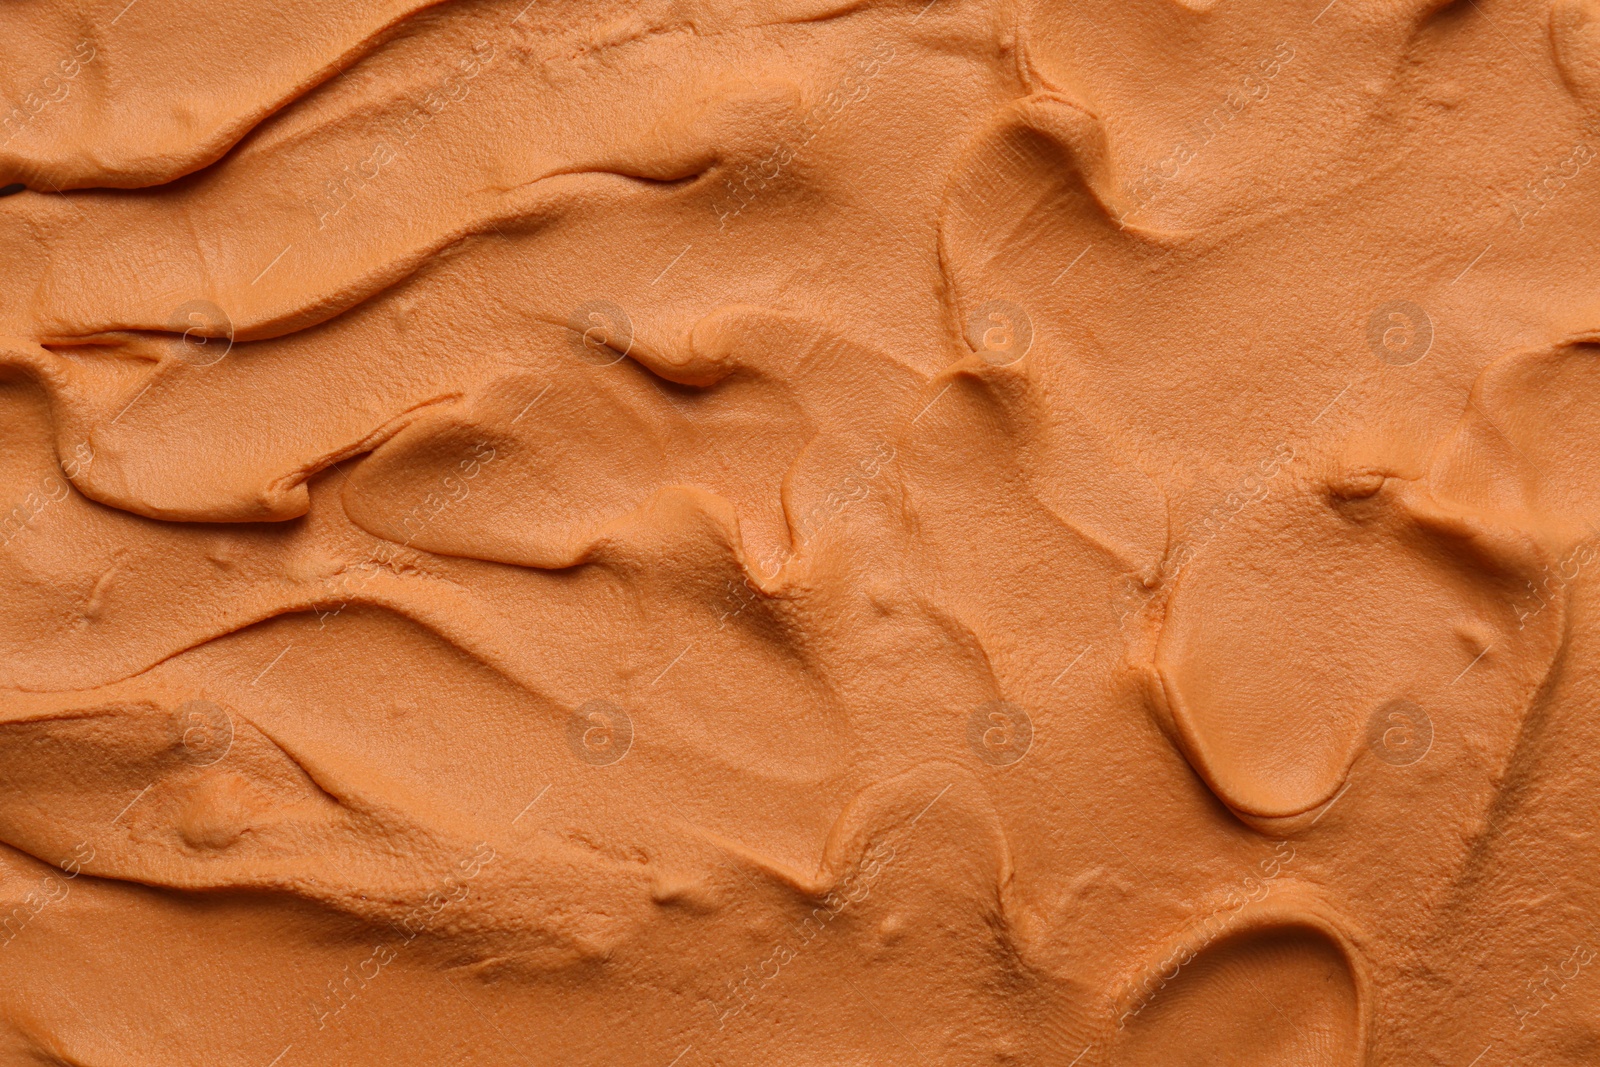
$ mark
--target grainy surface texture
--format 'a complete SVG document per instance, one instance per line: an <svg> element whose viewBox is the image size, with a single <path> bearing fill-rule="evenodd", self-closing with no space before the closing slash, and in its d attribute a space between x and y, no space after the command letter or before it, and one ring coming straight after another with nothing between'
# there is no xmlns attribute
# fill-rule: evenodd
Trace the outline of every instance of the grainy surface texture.
<svg viewBox="0 0 1600 1067"><path fill-rule="evenodd" d="M1600 1061L1600 631L1593 602L1600 517L1600 0L5 0L0 19L0 1067L546 1066L699 1067L1591 1067Z"/></svg>

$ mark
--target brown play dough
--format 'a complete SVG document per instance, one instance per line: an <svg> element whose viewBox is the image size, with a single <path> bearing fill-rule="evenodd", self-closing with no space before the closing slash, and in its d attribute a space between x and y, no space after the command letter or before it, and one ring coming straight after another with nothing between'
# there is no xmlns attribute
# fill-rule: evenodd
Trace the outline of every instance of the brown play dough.
<svg viewBox="0 0 1600 1067"><path fill-rule="evenodd" d="M0 1067L604 1065L814 1067L1589 1067L1600 1062L1600 615L1600 0L9 0L0 12Z"/></svg>

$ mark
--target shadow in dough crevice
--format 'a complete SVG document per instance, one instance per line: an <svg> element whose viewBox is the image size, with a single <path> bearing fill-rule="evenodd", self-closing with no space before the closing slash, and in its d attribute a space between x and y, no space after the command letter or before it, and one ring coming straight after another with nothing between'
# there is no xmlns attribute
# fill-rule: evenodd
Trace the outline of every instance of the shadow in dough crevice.
<svg viewBox="0 0 1600 1067"><path fill-rule="evenodd" d="M1349 958L1336 939L1317 926L1284 918L1239 928L1180 957L1189 961L1156 977L1156 987L1113 1035L1107 1067L1208 1067L1225 1063L1233 1067L1352 1067L1362 1061L1362 1011L1360 986Z"/></svg>

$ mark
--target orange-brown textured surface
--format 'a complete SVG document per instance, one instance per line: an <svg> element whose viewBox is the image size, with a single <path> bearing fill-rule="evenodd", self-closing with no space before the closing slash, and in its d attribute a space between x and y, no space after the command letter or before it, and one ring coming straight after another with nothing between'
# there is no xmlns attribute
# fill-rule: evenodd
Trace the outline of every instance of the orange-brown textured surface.
<svg viewBox="0 0 1600 1067"><path fill-rule="evenodd" d="M1600 0L279 0L11 0L0 18L0 1065L438 1065L1206 1067L1580 1067L1600 1062L1599 628L1593 604L1600 517Z"/></svg>

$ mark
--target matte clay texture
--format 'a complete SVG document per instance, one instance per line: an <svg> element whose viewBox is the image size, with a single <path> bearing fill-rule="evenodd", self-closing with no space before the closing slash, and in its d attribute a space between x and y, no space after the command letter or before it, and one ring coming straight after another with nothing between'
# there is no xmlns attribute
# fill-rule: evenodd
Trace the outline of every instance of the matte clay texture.
<svg viewBox="0 0 1600 1067"><path fill-rule="evenodd" d="M9 0L0 25L0 929L0 1066L366 1065L1507 1067L1600 1064L1600 733L1595 590L1600 524L1600 0L362 0Z"/></svg>

